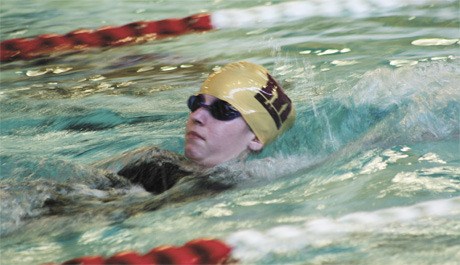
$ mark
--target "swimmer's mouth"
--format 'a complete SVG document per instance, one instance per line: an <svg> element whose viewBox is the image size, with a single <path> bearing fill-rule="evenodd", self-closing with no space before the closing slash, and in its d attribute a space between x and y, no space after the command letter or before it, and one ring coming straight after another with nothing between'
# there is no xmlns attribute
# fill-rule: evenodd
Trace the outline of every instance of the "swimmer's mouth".
<svg viewBox="0 0 460 265"><path fill-rule="evenodd" d="M205 140L205 138L196 132L192 131L191 131L186 134L187 138L196 139L200 139Z"/></svg>

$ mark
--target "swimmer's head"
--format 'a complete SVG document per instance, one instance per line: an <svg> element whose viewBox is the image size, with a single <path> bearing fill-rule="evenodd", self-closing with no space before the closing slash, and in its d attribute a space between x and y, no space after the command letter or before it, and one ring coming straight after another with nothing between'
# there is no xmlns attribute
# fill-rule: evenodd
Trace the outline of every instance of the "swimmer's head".
<svg viewBox="0 0 460 265"><path fill-rule="evenodd" d="M262 144L265 146L271 142L293 125L295 118L295 110L292 102L275 79L269 74L268 70L259 65L247 62L238 62L229 64L210 74L202 85L198 94L205 94L210 95L227 102L240 112L243 118Z"/></svg>

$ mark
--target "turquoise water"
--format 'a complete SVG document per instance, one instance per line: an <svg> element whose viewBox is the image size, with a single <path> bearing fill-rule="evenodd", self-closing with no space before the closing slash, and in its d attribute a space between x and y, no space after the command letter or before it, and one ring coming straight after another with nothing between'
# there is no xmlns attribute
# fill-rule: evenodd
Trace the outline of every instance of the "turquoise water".
<svg viewBox="0 0 460 265"><path fill-rule="evenodd" d="M99 49L41 60L2 64L0 98L1 217L0 264L38 264L50 261L62 261L77 256L95 254L109 255L122 250L133 249L144 252L160 244L181 244L197 237L217 237L234 246L234 256L245 264L457 264L460 259L460 90L458 1L410 1L395 8L375 8L377 1L361 1L356 5L345 8L342 1L319 1L317 14L300 20L220 30L165 39L134 46ZM185 102L213 68L237 60L247 60L264 65L280 80L295 103L298 115L295 126L275 143L249 161L246 168L252 176L233 189L207 198L169 206L153 211L116 219L104 212L87 214L47 215L40 211L40 206L50 193L46 183L70 183L91 194L99 194L81 181L97 174L90 165L131 150L153 145L182 154L184 126L188 113ZM122 25L134 21L181 17L202 12L276 4L284 1L96 1L18 1L2 0L0 40L46 33L63 34L78 28L96 28L107 25ZM129 190L126 195L142 199L151 196L139 190ZM121 209L127 205L120 201L113 204ZM352 11L361 7L365 12L356 14Z"/></svg>

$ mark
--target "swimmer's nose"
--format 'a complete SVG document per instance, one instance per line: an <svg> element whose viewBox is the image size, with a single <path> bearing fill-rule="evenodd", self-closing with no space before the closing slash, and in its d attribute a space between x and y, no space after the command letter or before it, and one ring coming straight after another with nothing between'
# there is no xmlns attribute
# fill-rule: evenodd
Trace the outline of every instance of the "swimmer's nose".
<svg viewBox="0 0 460 265"><path fill-rule="evenodd" d="M190 118L193 122L194 123L203 125L207 123L205 122L211 117L209 111L206 109L202 107L201 107L194 111L195 112L190 113Z"/></svg>

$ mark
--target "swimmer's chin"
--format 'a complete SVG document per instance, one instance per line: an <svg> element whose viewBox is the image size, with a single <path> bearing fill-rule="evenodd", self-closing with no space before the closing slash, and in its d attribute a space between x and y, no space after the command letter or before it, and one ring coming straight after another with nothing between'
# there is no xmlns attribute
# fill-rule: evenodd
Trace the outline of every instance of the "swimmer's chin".
<svg viewBox="0 0 460 265"><path fill-rule="evenodd" d="M205 168L210 168L216 165L213 164L207 163L206 164L206 159L204 159L194 150L193 146L191 147L187 145L186 145L184 154L187 159L194 164L200 167Z"/></svg>

